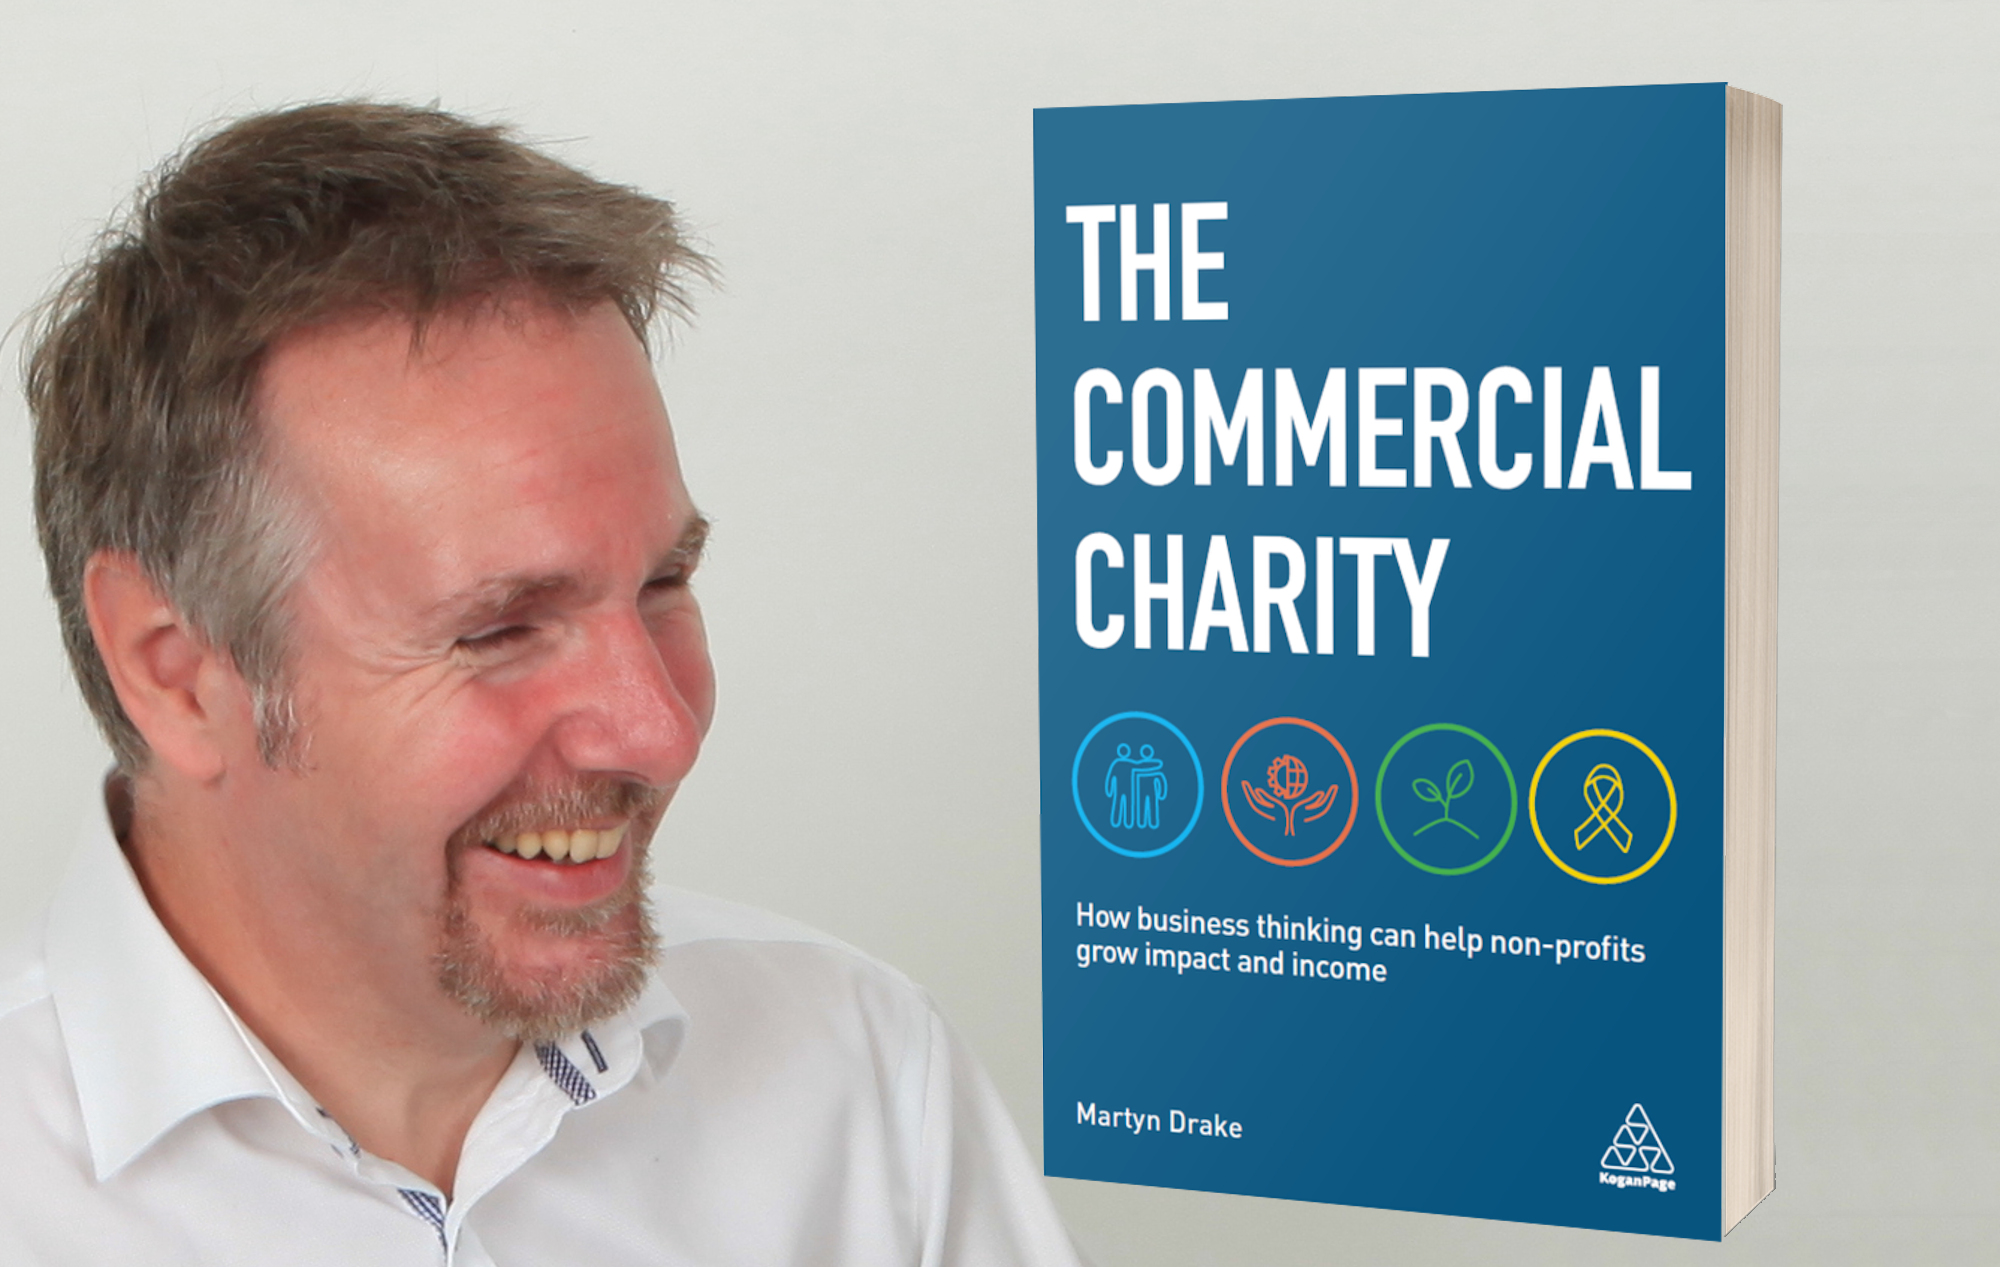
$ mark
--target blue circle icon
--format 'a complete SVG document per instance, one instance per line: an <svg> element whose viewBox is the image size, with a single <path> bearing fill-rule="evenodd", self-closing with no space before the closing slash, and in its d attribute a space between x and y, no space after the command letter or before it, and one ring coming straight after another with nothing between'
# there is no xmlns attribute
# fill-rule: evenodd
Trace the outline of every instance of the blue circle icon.
<svg viewBox="0 0 2000 1267"><path fill-rule="evenodd" d="M1157 857L1175 848L1192 833L1203 804L1205 779L1194 747L1178 727L1156 714L1130 710L1109 716L1095 725L1079 745L1072 766L1072 796L1079 818L1094 839L1115 853L1132 858Z"/></svg>

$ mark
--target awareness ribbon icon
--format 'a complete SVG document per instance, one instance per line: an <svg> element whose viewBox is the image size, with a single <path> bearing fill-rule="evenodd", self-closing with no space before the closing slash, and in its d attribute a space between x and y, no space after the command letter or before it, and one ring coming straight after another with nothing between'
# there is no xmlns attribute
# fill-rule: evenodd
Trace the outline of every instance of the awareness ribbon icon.
<svg viewBox="0 0 2000 1267"><path fill-rule="evenodd" d="M1600 763L1591 769L1584 782L1583 793L1591 815L1573 831L1576 848L1580 850L1601 834L1606 834L1621 851L1629 853L1633 839L1632 832L1620 819L1624 793L1621 776L1614 766Z"/></svg>

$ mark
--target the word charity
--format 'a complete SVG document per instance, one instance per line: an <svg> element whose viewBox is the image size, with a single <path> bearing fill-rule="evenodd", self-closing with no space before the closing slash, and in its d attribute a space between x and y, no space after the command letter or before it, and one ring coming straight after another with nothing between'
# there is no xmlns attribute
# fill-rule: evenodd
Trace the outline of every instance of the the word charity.
<svg viewBox="0 0 2000 1267"><path fill-rule="evenodd" d="M1322 481L1330 488L1380 490L1450 488L1503 490L1687 492L1694 472L1662 466L1662 367L1634 367L1590 366L1579 410L1565 409L1565 367L1494 366L1472 375L1447 366L1180 367L1155 366L1127 374L1100 365L1081 372L1073 387L1073 465L1083 484L1290 489ZM1410 656L1431 655L1429 616L1451 541L1370 534L1357 529L1304 539L1276 534L1242 537L1090 531L1075 550L1075 627L1080 641L1092 648L1337 655L1336 591L1353 595L1352 655L1376 655L1377 561L1392 558L1410 611ZM1141 250L1138 204L1069 206L1066 220L1081 227L1083 322L1104 321L1111 256L1102 231L1115 223L1118 320L1140 321L1142 281L1150 285L1152 321L1174 320L1171 294L1178 274L1181 321L1228 321L1229 302L1202 298L1203 277L1224 271L1225 252L1200 249L1202 224L1228 220L1227 202L1181 204L1179 269L1173 268L1171 203L1151 206L1150 250ZM1639 443L1634 455L1624 426L1636 395ZM1381 505L1364 495L1340 508L1356 517ZM1192 595L1191 552L1202 558Z"/></svg>

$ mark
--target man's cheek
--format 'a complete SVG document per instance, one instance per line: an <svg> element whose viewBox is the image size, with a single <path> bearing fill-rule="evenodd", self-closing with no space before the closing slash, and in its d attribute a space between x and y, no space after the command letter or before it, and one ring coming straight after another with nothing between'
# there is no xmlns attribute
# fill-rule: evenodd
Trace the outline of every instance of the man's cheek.
<svg viewBox="0 0 2000 1267"><path fill-rule="evenodd" d="M381 777L407 788L410 811L432 827L442 842L462 830L521 778L525 764L535 748L542 711L526 683L505 687L483 687L454 698L452 706L428 716L420 731L405 735L399 745L401 760L390 762Z"/></svg>

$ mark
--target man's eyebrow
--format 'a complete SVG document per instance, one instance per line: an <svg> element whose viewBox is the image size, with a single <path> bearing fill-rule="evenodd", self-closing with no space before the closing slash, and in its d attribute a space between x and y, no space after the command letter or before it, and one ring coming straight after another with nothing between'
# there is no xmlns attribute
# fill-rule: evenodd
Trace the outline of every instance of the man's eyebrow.
<svg viewBox="0 0 2000 1267"><path fill-rule="evenodd" d="M560 599L585 587L581 577L569 572L511 573L485 578L430 605L421 616L422 626L443 633L476 627L499 620L524 604ZM690 518L675 545L657 560L648 574L650 579L687 571L700 561L709 533L709 520L697 513Z"/></svg>
<svg viewBox="0 0 2000 1267"><path fill-rule="evenodd" d="M451 633L492 623L526 603L558 598L581 588L580 578L570 573L512 573L485 578L436 602L427 608L421 619L421 627L441 633Z"/></svg>
<svg viewBox="0 0 2000 1267"><path fill-rule="evenodd" d="M651 571L652 577L662 577L672 573L691 569L702 557L710 531L710 521L698 512L691 516L675 545L657 561Z"/></svg>

